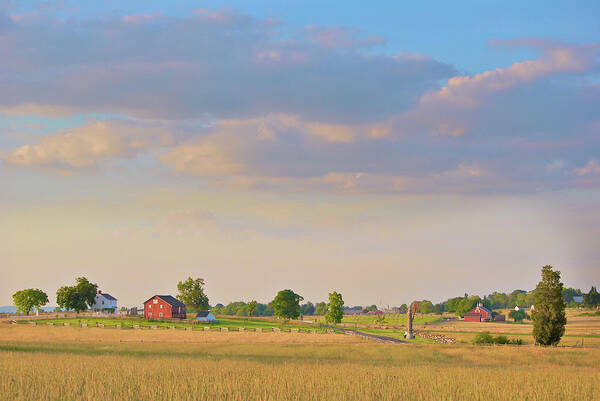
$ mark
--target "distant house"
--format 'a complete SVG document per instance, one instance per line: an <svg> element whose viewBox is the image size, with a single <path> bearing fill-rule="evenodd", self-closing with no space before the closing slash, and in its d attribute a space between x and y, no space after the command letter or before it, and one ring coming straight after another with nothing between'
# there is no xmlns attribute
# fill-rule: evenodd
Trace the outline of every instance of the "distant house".
<svg viewBox="0 0 600 401"><path fill-rule="evenodd" d="M575 296L571 299L576 303L582 303L583 301L583 296Z"/></svg>
<svg viewBox="0 0 600 401"><path fill-rule="evenodd" d="M117 299L109 294L98 291L98 292L94 299L94 303L92 306L92 311L101 312L117 313L118 307L117 303Z"/></svg>
<svg viewBox="0 0 600 401"><path fill-rule="evenodd" d="M467 313L465 314L464 321L467 322L475 322L488 321L492 320L492 312L488 309L484 307L480 302L477 306Z"/></svg>
<svg viewBox="0 0 600 401"><path fill-rule="evenodd" d="M209 311L201 311L196 314L196 319L197 321L208 322L214 322L215 320L215 316Z"/></svg>
<svg viewBox="0 0 600 401"><path fill-rule="evenodd" d="M493 316L493 321L502 321L502 322L506 321L506 318L504 314L495 314L497 315Z"/></svg>
<svg viewBox="0 0 600 401"><path fill-rule="evenodd" d="M144 302L144 317L147 319L186 319L186 308L185 304L174 297L169 295L156 295Z"/></svg>

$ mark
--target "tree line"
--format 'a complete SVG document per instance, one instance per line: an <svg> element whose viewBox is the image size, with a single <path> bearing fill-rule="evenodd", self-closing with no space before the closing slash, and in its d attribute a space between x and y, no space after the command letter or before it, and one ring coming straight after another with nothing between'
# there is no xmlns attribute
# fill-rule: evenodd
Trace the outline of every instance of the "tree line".
<svg viewBox="0 0 600 401"><path fill-rule="evenodd" d="M63 310L81 312L87 310L93 306L98 286L92 283L85 277L78 277L74 286L64 286L59 288L56 293L56 298L58 306ZM17 312L29 314L35 308L39 314L40 309L48 303L48 297L46 293L39 289L28 288L18 291L13 294L13 303L17 308Z"/></svg>

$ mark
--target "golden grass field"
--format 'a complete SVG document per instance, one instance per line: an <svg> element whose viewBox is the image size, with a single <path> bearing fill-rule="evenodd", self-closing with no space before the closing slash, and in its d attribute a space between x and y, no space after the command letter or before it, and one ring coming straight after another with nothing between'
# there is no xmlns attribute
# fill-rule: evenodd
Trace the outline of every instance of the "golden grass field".
<svg viewBox="0 0 600 401"><path fill-rule="evenodd" d="M595 400L600 394L600 348L544 348L529 346L483 346L463 345L449 346L421 344L399 345L368 342L357 337L338 334L268 333L227 332L223 333L164 330L134 330L16 325L2 323L0 327L0 395L4 400L327 400Z"/></svg>

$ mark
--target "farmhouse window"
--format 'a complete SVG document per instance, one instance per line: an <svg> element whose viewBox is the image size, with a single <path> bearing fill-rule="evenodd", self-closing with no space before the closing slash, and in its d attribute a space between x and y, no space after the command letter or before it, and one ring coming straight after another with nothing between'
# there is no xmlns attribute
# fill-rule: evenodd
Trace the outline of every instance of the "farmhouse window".
<svg viewBox="0 0 600 401"><path fill-rule="evenodd" d="M161 311L159 314L159 317L163 318L161 317L163 317L163 313Z"/></svg>
<svg viewBox="0 0 600 401"><path fill-rule="evenodd" d="M162 303L160 306L161 310L163 307Z"/></svg>
<svg viewBox="0 0 600 401"><path fill-rule="evenodd" d="M158 300L156 299L154 299L153 302L154 304L158 304Z"/></svg>

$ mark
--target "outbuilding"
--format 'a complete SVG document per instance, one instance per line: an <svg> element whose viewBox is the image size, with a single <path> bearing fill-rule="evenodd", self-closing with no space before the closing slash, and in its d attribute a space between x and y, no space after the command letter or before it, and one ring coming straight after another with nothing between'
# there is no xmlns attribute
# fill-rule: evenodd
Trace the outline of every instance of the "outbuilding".
<svg viewBox="0 0 600 401"><path fill-rule="evenodd" d="M216 320L214 315L213 315L211 311L201 311L196 314L196 319L197 321L206 322L213 322Z"/></svg>
<svg viewBox="0 0 600 401"><path fill-rule="evenodd" d="M465 314L464 321L467 322L475 322L488 321L492 320L492 312L488 309L484 307L480 302L477 306Z"/></svg>
<svg viewBox="0 0 600 401"><path fill-rule="evenodd" d="M144 317L147 319L186 319L186 307L184 303L170 295L156 295L144 302Z"/></svg>

